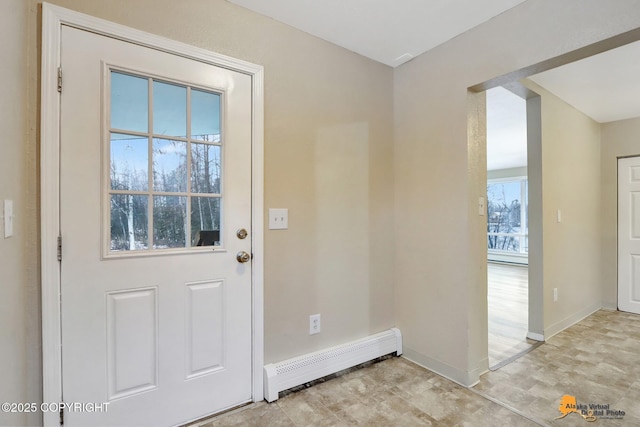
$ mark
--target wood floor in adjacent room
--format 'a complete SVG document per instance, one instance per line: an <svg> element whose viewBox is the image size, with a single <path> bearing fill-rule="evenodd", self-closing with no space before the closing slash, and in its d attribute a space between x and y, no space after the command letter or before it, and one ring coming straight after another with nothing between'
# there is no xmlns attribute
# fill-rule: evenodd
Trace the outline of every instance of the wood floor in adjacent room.
<svg viewBox="0 0 640 427"><path fill-rule="evenodd" d="M511 360L519 354L529 349L538 342L526 339L528 329L528 270L527 266L510 265L493 263L488 263L488 296L489 367L494 369Z"/></svg>
<svg viewBox="0 0 640 427"><path fill-rule="evenodd" d="M557 335L505 367L482 376L479 384L471 388L465 388L403 358L395 357L285 396L270 404L262 402L222 416L192 424L201 427L245 426L280 426L291 427L314 426L474 426L485 427L542 426L565 427L593 425L612 427L640 425L640 331L640 316L621 312L599 311ZM596 423L589 423L579 413L570 412L560 420L559 404L565 395L572 396L579 405L606 405L623 418L597 417Z"/></svg>

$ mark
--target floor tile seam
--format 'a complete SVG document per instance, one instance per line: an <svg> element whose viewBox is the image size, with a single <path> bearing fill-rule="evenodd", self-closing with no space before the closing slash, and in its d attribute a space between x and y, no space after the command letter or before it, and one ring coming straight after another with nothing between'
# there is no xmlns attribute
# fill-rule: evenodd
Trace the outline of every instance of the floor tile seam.
<svg viewBox="0 0 640 427"><path fill-rule="evenodd" d="M616 408L620 406L619 404L627 398L628 398L629 392L630 392L633 385L633 381L626 389L622 394L620 398L619 398L613 403L613 407Z"/></svg>
<svg viewBox="0 0 640 427"><path fill-rule="evenodd" d="M326 411L330 412L337 420L341 422L348 423L348 420L347 420L340 416L338 412L329 408L325 402L320 399L319 398L317 404L318 404L323 407ZM357 397L357 402L363 404L363 402L358 398ZM342 404L344 402L340 401L334 403L338 404ZM337 384L340 388L343 384Z"/></svg>
<svg viewBox="0 0 640 427"><path fill-rule="evenodd" d="M203 427L210 423L214 425L217 421L233 416L237 415L242 416L243 412L252 410L264 405L264 404L268 404L265 400L258 402L251 402L247 404L236 407L232 409L211 415L195 421L189 422L191 423L181 425L181 427Z"/></svg>
<svg viewBox="0 0 640 427"><path fill-rule="evenodd" d="M529 345L529 347L501 361L497 363L490 367L490 371L495 371L523 357L529 353L533 351L544 344L544 342L537 342L539 343Z"/></svg>
<svg viewBox="0 0 640 427"><path fill-rule="evenodd" d="M476 390L472 388L467 388L472 392L483 398L500 406L515 414L532 422L540 426L545 427L551 427L550 425L543 421L530 416L508 404L490 396L480 391Z"/></svg>
<svg viewBox="0 0 640 427"><path fill-rule="evenodd" d="M439 421L430 414L408 400L403 396L393 392L393 391L389 390L390 391L388 392L402 400L410 407L414 410L419 412L420 413L425 415L429 420L434 420L432 421L437 422ZM401 414L401 415L405 415L406 414L411 413L411 411L406 411Z"/></svg>
<svg viewBox="0 0 640 427"><path fill-rule="evenodd" d="M279 403L279 398L275 403L278 408L295 427L305 427L309 425L309 423L303 424L299 424L294 421L288 413Z"/></svg>
<svg viewBox="0 0 640 427"><path fill-rule="evenodd" d="M383 393L387 395L386 397L395 397L399 398L413 409L418 411L427 416L430 420L436 420L425 412L410 402L402 396L395 393L385 384L379 384L375 390ZM363 398L365 396L358 396L357 400L359 403L368 407L369 406ZM406 415L412 411L405 411L398 414L400 416ZM387 399L383 399L386 401Z"/></svg>
<svg viewBox="0 0 640 427"><path fill-rule="evenodd" d="M390 396L396 397L402 400L414 410L418 411L425 415L432 420L436 421L433 417L409 401L403 396L395 392L385 384L380 384L373 389L372 393L377 392L382 392ZM365 406L369 406L367 399L363 399L364 396L358 395L355 399L358 403ZM324 402L318 402L321 404L328 410L332 412L336 417L342 421L347 421L339 416L325 405ZM404 415L412 412L410 411L404 411L399 415ZM373 380L377 382L377 380Z"/></svg>
<svg viewBox="0 0 640 427"><path fill-rule="evenodd" d="M336 411L330 408L329 407L326 402L319 398L314 402L325 410L332 414L339 422L349 423L349 420L343 417ZM343 386L343 383L336 383L336 386L342 390L348 393L352 393L349 389ZM359 404L367 406L363 399L359 395L355 397L355 401ZM341 404L344 402L339 400L338 402L334 402L331 404ZM309 424L307 424L300 426L294 422L297 427L305 427ZM353 372L351 372L341 377L343 379ZM367 374L363 374L354 378L359 378Z"/></svg>
<svg viewBox="0 0 640 427"><path fill-rule="evenodd" d="M349 424L350 420L340 415L340 411L336 411L331 409L322 401L318 401L317 403L322 406L322 407L333 415L338 421ZM364 405L362 406L369 407L368 406L365 401L362 400L360 395L355 399L357 403L357 404ZM348 415L348 413L345 409L341 411L345 414ZM335 402L336 404L340 404L344 402Z"/></svg>

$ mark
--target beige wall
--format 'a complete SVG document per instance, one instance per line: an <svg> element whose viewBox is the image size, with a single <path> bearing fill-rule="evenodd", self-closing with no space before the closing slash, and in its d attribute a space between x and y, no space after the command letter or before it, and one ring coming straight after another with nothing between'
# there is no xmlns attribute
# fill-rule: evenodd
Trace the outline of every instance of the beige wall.
<svg viewBox="0 0 640 427"><path fill-rule="evenodd" d="M0 52L3 59L0 63L0 76L4 82L0 88L0 127L2 134L0 142L0 210L4 199L13 200L15 221L14 237L6 239L0 227L0 379L0 400L11 402L36 402L41 399L39 316L40 308L39 300L37 234L36 212L37 208L35 158L36 142L27 136L28 129L32 129L34 124L27 122L26 114L28 90L25 70L29 63L25 53L27 44L27 4L18 0L3 2L0 17ZM39 418L23 413L0 413L0 425L37 424Z"/></svg>
<svg viewBox="0 0 640 427"><path fill-rule="evenodd" d="M380 331L396 324L401 327L409 356L461 382L471 384L486 366L486 268L485 217L478 216L476 203L486 184L482 114L482 94L468 96L467 87L640 26L640 1L544 0L528 1L394 70L221 0L175 2L167 0L57 0L53 3L265 66L265 161L266 207L290 208L290 230L266 232L265 322L266 362L275 361ZM4 0L1 27L3 59L0 74L4 82L0 102L3 137L0 160L0 197L16 200L17 228L15 238L0 241L2 375L0 394L6 401L38 401L41 397L38 252L38 169L37 156L39 25L37 0ZM308 337L308 314L323 313L323 333ZM0 415L0 424L39 424L39 417ZM580 307L569 304L549 313L550 322L560 321ZM583 225L575 224L569 207L565 231L578 232ZM576 270L572 267L556 272L567 279ZM590 304L591 292L577 304ZM472 130L467 127L468 118L477 120ZM557 154L570 155L569 146Z"/></svg>
<svg viewBox="0 0 640 427"><path fill-rule="evenodd" d="M600 124L534 83L527 80L526 86L541 96L542 174L543 284L544 334L547 338L601 307L600 258L600 218L601 214L600 195ZM558 288L558 302L553 301L553 288ZM561 210L561 223L557 221L557 210Z"/></svg>
<svg viewBox="0 0 640 427"><path fill-rule="evenodd" d="M602 196L602 262L603 306L613 309L617 309L617 298L617 158L620 157L640 155L640 118L624 120L602 124L601 168Z"/></svg>
<svg viewBox="0 0 640 427"><path fill-rule="evenodd" d="M289 207L289 231L265 231L265 362L280 360L361 337L395 326L393 311L393 220L392 69L282 24L221 0L190 0L179 2L166 0L112 1L58 0L51 3L265 66L265 207ZM38 273L38 219L37 162L39 6L37 0L3 0L1 77L5 83L0 101L3 135L0 162L0 198L15 199L18 231L14 239L0 240L1 299L0 330L2 340L0 396L6 401L37 401L41 399L40 288ZM0 413L0 424L40 424L40 418L14 417ZM322 334L308 336L309 314L322 313Z"/></svg>
<svg viewBox="0 0 640 427"><path fill-rule="evenodd" d="M55 0L56 4L78 11L265 66L265 207L289 208L289 230L265 232L265 362L277 361L361 337L393 326L392 281L391 234L392 210L388 202L392 196L392 69L282 24L221 0L208 1L192 0L180 2L147 0L90 1L80 0ZM322 313L322 334L308 335L308 315Z"/></svg>
<svg viewBox="0 0 640 427"><path fill-rule="evenodd" d="M395 164L396 308L397 322L404 335L405 351L410 357L462 383L472 384L486 365L486 345L479 337L486 337L486 275L486 253L479 249L486 218L478 215L477 204L487 174L477 173L483 149L467 145L467 87L516 71L640 26L640 1L628 0L613 3L594 0L583 1L575 0L566 1L538 0L526 2L471 30L397 68L394 75L395 135ZM552 311L544 322L558 322L572 314L573 303L567 302L559 312ZM566 271L553 271L566 279L576 270L575 262L585 263L574 259ZM591 290L579 302L590 304ZM573 224L563 223L567 230Z"/></svg>

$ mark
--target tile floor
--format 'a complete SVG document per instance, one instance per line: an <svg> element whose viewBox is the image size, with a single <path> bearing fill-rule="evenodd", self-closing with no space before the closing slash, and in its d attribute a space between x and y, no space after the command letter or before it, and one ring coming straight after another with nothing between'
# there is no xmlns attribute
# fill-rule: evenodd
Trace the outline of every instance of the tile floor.
<svg viewBox="0 0 640 427"><path fill-rule="evenodd" d="M585 421L577 414L569 414L566 418L555 420L560 414L558 408L560 398L566 394L575 396L578 403L609 404L611 409L623 410L626 414L622 420L600 418L596 424L603 426L640 426L640 316L627 313L601 310L550 339L544 344L521 358L498 370L484 375L475 390L520 410L524 414L554 426L574 426L585 425Z"/></svg>
<svg viewBox="0 0 640 427"><path fill-rule="evenodd" d="M599 311L581 322L553 337L546 343L501 369L483 375L479 384L472 388L465 388L401 358L392 358L285 396L271 404L259 403L237 411L194 424L201 427L244 426L347 426L354 425L377 426L584 426L640 426L640 320L640 316L619 312ZM559 415L558 406L563 395L575 396L579 404L609 404L611 408L625 411L624 419L606 419L602 417L590 424L577 413L569 413L564 419L554 419Z"/></svg>

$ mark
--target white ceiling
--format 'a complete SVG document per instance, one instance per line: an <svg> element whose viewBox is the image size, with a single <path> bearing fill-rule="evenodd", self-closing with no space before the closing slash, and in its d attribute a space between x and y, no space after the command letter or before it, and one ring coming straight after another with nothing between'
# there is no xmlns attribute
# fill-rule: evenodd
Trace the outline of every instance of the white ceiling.
<svg viewBox="0 0 640 427"><path fill-rule="evenodd" d="M227 0L262 14L387 65L395 67L521 3L526 0L323 0Z"/></svg>
<svg viewBox="0 0 640 427"><path fill-rule="evenodd" d="M387 65L395 67L521 3L526 0L268 0L227 0ZM629 45L533 76L531 79L571 105L601 123L640 116L640 42ZM502 88L488 92L488 101L496 107L494 112L488 111L488 166L490 170L526 165L526 129L523 119L524 101Z"/></svg>
<svg viewBox="0 0 640 427"><path fill-rule="evenodd" d="M529 77L541 86L596 121L602 123L640 117L640 42L636 42ZM525 101L504 88L499 87L487 91L487 169L492 170L526 166L526 105Z"/></svg>
<svg viewBox="0 0 640 427"><path fill-rule="evenodd" d="M640 117L640 42L636 42L529 77L541 86L600 123Z"/></svg>
<svg viewBox="0 0 640 427"><path fill-rule="evenodd" d="M487 91L486 95L487 103L487 171L527 166L527 138L526 115L526 100L501 87L497 87Z"/></svg>

